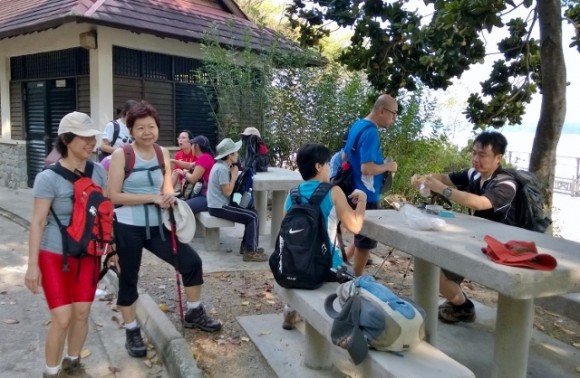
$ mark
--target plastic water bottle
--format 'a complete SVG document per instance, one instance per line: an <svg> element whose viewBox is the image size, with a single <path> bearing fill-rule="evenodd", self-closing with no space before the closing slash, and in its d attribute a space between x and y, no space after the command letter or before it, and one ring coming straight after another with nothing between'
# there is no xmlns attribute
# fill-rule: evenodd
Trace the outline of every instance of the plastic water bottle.
<svg viewBox="0 0 580 378"><path fill-rule="evenodd" d="M240 201L239 206L243 208L247 208L250 204L252 199L252 188L251 188L243 194Z"/></svg>

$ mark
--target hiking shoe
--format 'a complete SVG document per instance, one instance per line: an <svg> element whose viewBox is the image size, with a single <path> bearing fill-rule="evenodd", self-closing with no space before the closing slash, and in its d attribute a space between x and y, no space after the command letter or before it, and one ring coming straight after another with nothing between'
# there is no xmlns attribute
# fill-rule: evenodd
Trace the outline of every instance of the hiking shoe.
<svg viewBox="0 0 580 378"><path fill-rule="evenodd" d="M466 298L467 304L459 306L453 305L450 301L446 301L439 306L438 317L442 322L450 324L454 324L459 322L463 322L470 323L475 321L476 317L475 309L473 304L470 300Z"/></svg>
<svg viewBox="0 0 580 378"><path fill-rule="evenodd" d="M243 255L243 261L250 262L263 262L267 260L268 260L268 256L265 253L263 248L258 248L258 250L256 251L248 251L246 250Z"/></svg>
<svg viewBox="0 0 580 378"><path fill-rule="evenodd" d="M69 377L73 377L92 378L86 371L84 365L80 361L80 357L74 360L68 357L65 357L62 362L62 369Z"/></svg>
<svg viewBox="0 0 580 378"><path fill-rule="evenodd" d="M184 327L189 328L197 328L207 332L213 332L221 330L222 325L220 322L213 319L208 316L203 306L201 305L194 309L189 309L186 314L184 320Z"/></svg>
<svg viewBox="0 0 580 378"><path fill-rule="evenodd" d="M145 357L147 353L147 349L145 345L140 331L140 326L130 330L126 328L126 342L125 346L130 356L140 358Z"/></svg>
<svg viewBox="0 0 580 378"><path fill-rule="evenodd" d="M244 255L244 254L247 250L244 245L243 242L240 246L239 253L240 255Z"/></svg>

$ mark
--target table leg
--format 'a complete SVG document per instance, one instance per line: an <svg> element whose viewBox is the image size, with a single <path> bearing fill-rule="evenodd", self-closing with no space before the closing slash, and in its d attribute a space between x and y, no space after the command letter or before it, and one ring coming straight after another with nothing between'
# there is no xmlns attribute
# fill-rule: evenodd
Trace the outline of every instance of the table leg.
<svg viewBox="0 0 580 378"><path fill-rule="evenodd" d="M427 312L426 325L427 340L431 345L436 346L437 334L438 310L438 301L439 281L440 271L439 267L419 258L414 257L414 274L413 297L417 304L423 308Z"/></svg>
<svg viewBox="0 0 580 378"><path fill-rule="evenodd" d="M520 299L515 299L499 294L498 299L495 337L494 348L494 360L492 372L492 376L496 378L522 378L526 377L527 371L529 347L531 338L534 316L533 299L522 300Z"/></svg>
<svg viewBox="0 0 580 378"><path fill-rule="evenodd" d="M257 211L259 224L259 235L266 235L267 231L265 227L267 219L267 197L268 191L254 191L254 195L255 207Z"/></svg>
<svg viewBox="0 0 580 378"><path fill-rule="evenodd" d="M274 248L275 244L280 228L283 216L284 210L284 205L287 195L287 191L272 191L272 208L271 233L271 247Z"/></svg>

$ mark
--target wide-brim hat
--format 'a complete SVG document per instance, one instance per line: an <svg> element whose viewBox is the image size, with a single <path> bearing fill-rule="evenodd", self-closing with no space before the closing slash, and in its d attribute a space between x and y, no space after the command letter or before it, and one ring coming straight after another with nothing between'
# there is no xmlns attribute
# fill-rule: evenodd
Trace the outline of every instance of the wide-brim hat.
<svg viewBox="0 0 580 378"><path fill-rule="evenodd" d="M59 123L58 134L59 135L69 132L81 137L102 136L104 132L102 132L95 127L93 121L87 114L75 111L76 112L69 113L64 116Z"/></svg>
<svg viewBox="0 0 580 378"><path fill-rule="evenodd" d="M196 223L194 215L188 204L184 201L178 199L173 207L173 211L175 219L175 230L178 240L182 243L188 243L192 241L194 237L196 229ZM164 209L162 212L162 217L164 225L167 229L171 231L171 224L169 210Z"/></svg>
<svg viewBox="0 0 580 378"><path fill-rule="evenodd" d="M218 160L232 153L236 152L240 149L242 145L242 141L235 142L230 138L225 138L217 145L216 150L216 154L215 159Z"/></svg>

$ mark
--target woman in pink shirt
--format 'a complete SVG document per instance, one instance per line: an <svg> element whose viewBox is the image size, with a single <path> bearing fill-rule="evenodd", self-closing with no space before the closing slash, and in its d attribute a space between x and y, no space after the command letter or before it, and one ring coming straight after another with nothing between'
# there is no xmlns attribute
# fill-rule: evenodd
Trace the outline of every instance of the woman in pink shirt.
<svg viewBox="0 0 580 378"><path fill-rule="evenodd" d="M214 154L210 146L210 143L207 137L199 135L191 141L193 152L196 158L195 167L185 174L186 185L194 187L198 184L199 192L194 194L191 198L186 198L186 201L194 213L208 210L206 197L210 171L215 163Z"/></svg>
<svg viewBox="0 0 580 378"><path fill-rule="evenodd" d="M176 153L175 158L170 160L174 165L172 177L172 182L174 188L177 183L182 183L186 172L193 168L196 158L192 146L191 141L193 138L193 134L189 131L186 130L179 133L177 140L180 150Z"/></svg>

